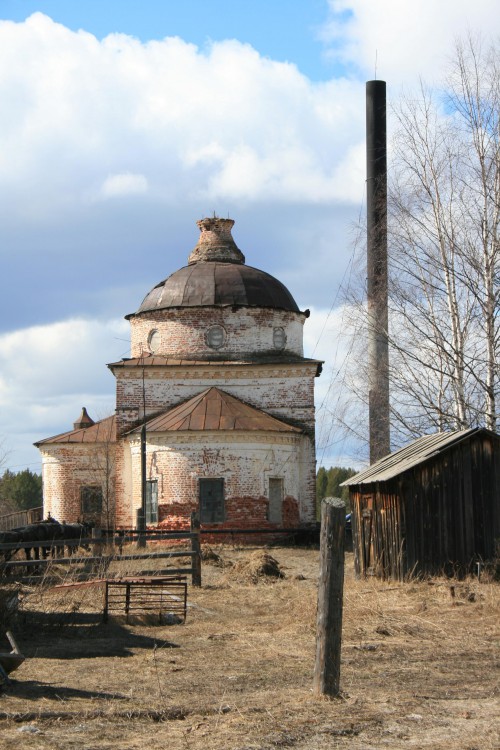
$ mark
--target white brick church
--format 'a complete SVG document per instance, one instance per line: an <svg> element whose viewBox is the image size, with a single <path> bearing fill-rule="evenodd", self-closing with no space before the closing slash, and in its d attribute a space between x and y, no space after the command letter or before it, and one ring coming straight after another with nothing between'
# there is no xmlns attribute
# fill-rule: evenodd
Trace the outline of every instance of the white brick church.
<svg viewBox="0 0 500 750"><path fill-rule="evenodd" d="M146 525L174 529L187 528L192 510L199 512L202 528L242 529L296 527L315 520L315 445L314 380L321 371L321 362L303 357L303 326L309 311L301 312L287 288L273 276L247 265L231 234L233 220L208 217L198 222L201 235L185 266L151 289L137 311L127 316L131 327L131 357L108 365L116 380L116 414L95 423L84 409L70 431L35 443L42 453L44 497L44 512L61 521L92 520L105 526L134 527L142 501L142 468L145 454Z"/></svg>

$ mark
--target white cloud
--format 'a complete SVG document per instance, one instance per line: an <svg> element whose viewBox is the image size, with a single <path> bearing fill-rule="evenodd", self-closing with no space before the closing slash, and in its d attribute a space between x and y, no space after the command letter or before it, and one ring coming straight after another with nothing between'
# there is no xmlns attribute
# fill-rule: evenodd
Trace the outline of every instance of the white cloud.
<svg viewBox="0 0 500 750"><path fill-rule="evenodd" d="M123 320L100 321L94 320L75 319L42 326L36 326L0 335L0 404L4 409L15 402L26 401L27 393L32 404L58 396L84 392L88 394L102 390L107 371L105 365L116 353L121 352L120 356L129 349L128 338L128 324ZM113 379L108 373L106 381L113 390Z"/></svg>
<svg viewBox="0 0 500 750"><path fill-rule="evenodd" d="M129 324L121 319L107 321L74 319L43 326L36 326L0 335L0 392L1 434L5 439L5 446L9 451L7 466L22 467L39 461L38 451L31 446L34 441L71 429L82 407L86 406L94 420L114 412L114 379L105 364L128 355Z"/></svg>
<svg viewBox="0 0 500 750"><path fill-rule="evenodd" d="M452 52L455 39L469 32L495 36L500 32L500 16L497 0L477 0L472 3L468 0L364 0L329 0L331 18L322 31L322 38L331 45L330 52L331 56L353 67L367 77L385 79L396 88L402 84L415 84L420 77L431 83L442 78L447 59Z"/></svg>
<svg viewBox="0 0 500 750"><path fill-rule="evenodd" d="M127 172L125 173L110 175L106 178L101 187L99 193L100 196L105 199L125 196L145 194L148 190L148 182L145 176L140 174L134 174Z"/></svg>
<svg viewBox="0 0 500 750"><path fill-rule="evenodd" d="M0 123L0 195L4 206L23 218L61 216L61 210L74 210L101 186L99 197L106 198L142 193L174 205L188 194L203 200L298 201L316 203L352 201L352 190L345 191L338 185L338 169L349 170L345 157L353 143L363 138L363 95L360 83L341 80L314 84L302 75L293 64L276 62L260 56L251 46L234 41L216 42L202 50L175 37L146 43L115 33L100 41L85 31L73 32L38 12L22 23L0 21L0 100L6 103ZM359 179L355 167L351 179Z"/></svg>
<svg viewBox="0 0 500 750"><path fill-rule="evenodd" d="M340 305L334 309L329 310L312 308L310 317L304 324L304 355L324 361L322 374L315 382L316 428L316 444L318 465L332 466L334 465L360 467L365 446L359 441L355 440L340 428L338 421L341 412L352 397L346 388L342 387L342 379L340 373L353 346L352 329L346 324L352 313L347 305Z"/></svg>

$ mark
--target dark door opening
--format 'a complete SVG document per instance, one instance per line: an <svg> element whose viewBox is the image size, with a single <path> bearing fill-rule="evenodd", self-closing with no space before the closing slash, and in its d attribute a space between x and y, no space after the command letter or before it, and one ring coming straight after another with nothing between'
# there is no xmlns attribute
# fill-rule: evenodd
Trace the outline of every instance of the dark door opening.
<svg viewBox="0 0 500 750"><path fill-rule="evenodd" d="M224 494L224 479L199 479L199 493L200 523L214 523L223 522L225 519Z"/></svg>
<svg viewBox="0 0 500 750"><path fill-rule="evenodd" d="M282 523L283 489L283 478L269 478L269 502L268 519L270 523L281 525Z"/></svg>

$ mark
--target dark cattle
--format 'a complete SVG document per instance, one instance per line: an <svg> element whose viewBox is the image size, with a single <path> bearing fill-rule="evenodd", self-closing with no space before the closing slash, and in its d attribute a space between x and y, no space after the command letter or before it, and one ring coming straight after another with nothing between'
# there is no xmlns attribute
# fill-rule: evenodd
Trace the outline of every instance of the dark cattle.
<svg viewBox="0 0 500 750"><path fill-rule="evenodd" d="M0 533L0 544L15 544L21 542L20 534L20 530L16 529L12 529L12 530ZM3 553L4 560L6 561L10 560L13 555L17 552L17 549L12 549L10 550L4 550Z"/></svg>
<svg viewBox="0 0 500 750"><path fill-rule="evenodd" d="M87 523L72 523L68 524L63 522L61 526L62 539L69 540L79 540L89 538L92 532L93 524ZM75 549L75 545L70 545L68 548L68 554L71 554ZM83 544L81 545L86 551L90 549L88 544Z"/></svg>
<svg viewBox="0 0 500 750"><path fill-rule="evenodd" d="M53 542L52 551L57 553L62 550L64 555L65 542L79 540L91 535L92 524L73 523L69 524L61 523L49 517L49 519L6 532L0 534L0 543L20 544L18 548L3 551L3 555L5 562L9 561L18 550L22 549L21 545L28 544L24 549L27 560L31 560L31 552L36 560L40 560L40 549L42 549L42 557L47 557L49 547L39 545L43 542ZM75 549L75 545L71 544L67 546L69 556ZM83 548L88 549L88 545L84 543Z"/></svg>
<svg viewBox="0 0 500 750"><path fill-rule="evenodd" d="M19 548L4 551L3 555L5 561L10 560L21 548L24 549L25 555L27 560L31 560L32 550L36 560L40 559L40 542L51 541L60 538L61 531L61 524L50 518L47 520L35 523L7 532L0 534L0 543L19 543ZM42 546L42 556L47 557L47 548ZM28 544L31 546L23 546Z"/></svg>

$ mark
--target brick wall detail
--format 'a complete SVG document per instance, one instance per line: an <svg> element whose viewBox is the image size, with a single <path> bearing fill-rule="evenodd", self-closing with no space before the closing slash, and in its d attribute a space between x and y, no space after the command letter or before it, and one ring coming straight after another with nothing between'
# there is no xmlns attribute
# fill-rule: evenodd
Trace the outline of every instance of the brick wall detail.
<svg viewBox="0 0 500 750"><path fill-rule="evenodd" d="M216 351L219 356L227 352L232 356L236 354L276 352L273 343L273 329L279 327L284 329L286 336L285 350L303 357L303 326L305 318L304 314L272 309L254 308L208 307L169 309L142 313L131 319L131 357L138 357L149 351L148 336L153 329L160 333L160 344L155 353L162 356L192 356L207 357L214 354L214 350L208 346L206 336L208 329L214 325L222 326L226 333L225 343Z"/></svg>

